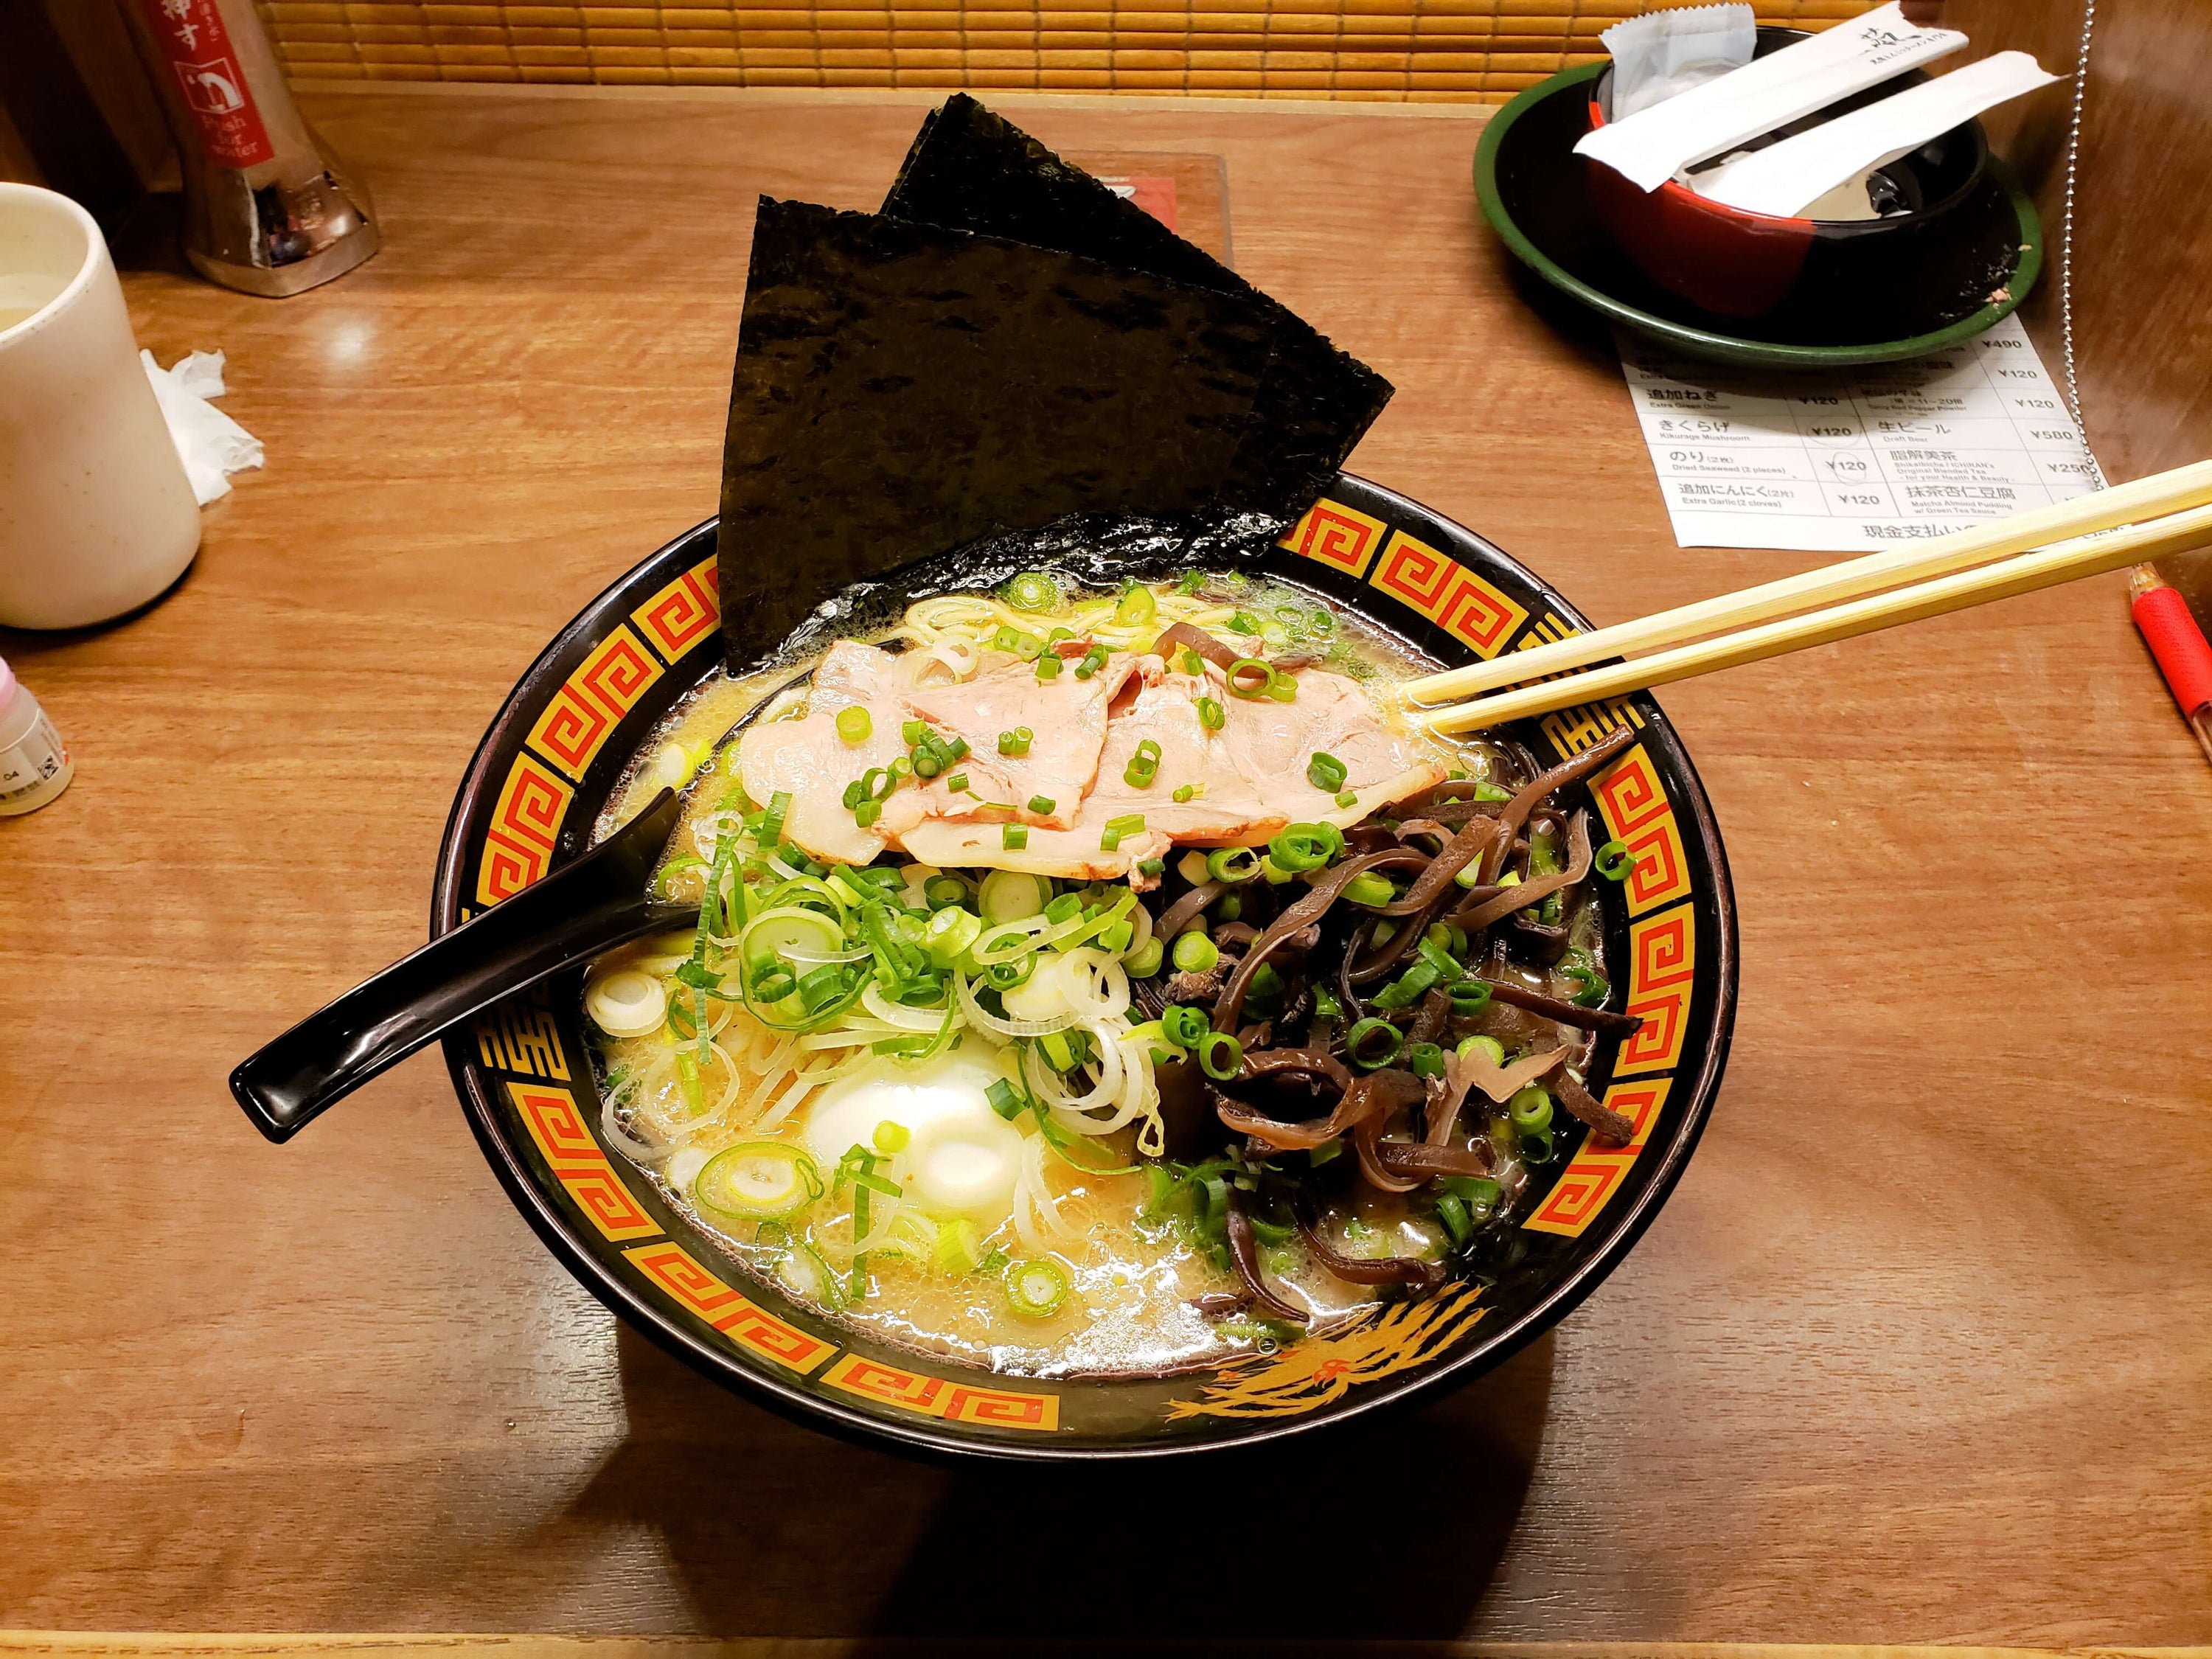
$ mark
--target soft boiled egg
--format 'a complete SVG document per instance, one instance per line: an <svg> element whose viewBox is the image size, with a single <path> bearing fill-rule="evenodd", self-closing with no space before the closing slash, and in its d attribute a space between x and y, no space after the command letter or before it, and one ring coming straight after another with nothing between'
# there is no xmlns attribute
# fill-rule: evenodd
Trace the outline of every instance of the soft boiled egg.
<svg viewBox="0 0 2212 1659"><path fill-rule="evenodd" d="M907 1196L937 1218L971 1218L988 1230L1003 1221L1012 1210L1023 1147L1021 1131L998 1115L987 1097L990 1085L1011 1075L1002 1058L973 1038L963 1049L915 1065L885 1057L826 1086L808 1109L803 1136L810 1151L826 1171L855 1145L873 1148L878 1126L896 1123L908 1133L892 1168L905 1178Z"/></svg>

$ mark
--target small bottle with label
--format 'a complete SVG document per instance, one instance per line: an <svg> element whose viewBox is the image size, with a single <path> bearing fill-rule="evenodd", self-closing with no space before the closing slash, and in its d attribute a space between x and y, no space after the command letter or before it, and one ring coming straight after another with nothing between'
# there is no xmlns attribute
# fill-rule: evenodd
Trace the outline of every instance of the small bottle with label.
<svg viewBox="0 0 2212 1659"><path fill-rule="evenodd" d="M4 660L0 660L0 817L27 813L51 802L66 789L73 775L71 762L54 726L29 690L20 684Z"/></svg>

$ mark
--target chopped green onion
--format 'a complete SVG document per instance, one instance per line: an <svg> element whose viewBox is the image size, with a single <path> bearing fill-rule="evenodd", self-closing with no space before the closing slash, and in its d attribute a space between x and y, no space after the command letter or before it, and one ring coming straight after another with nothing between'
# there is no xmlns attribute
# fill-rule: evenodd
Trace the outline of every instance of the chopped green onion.
<svg viewBox="0 0 2212 1659"><path fill-rule="evenodd" d="M963 902L969 892L968 884L960 877L941 873L927 878L922 888L926 905L933 911Z"/></svg>
<svg viewBox="0 0 2212 1659"><path fill-rule="evenodd" d="M1028 754L1034 735L1030 728L1023 726L999 733L997 740L998 751L1002 755L1019 757Z"/></svg>
<svg viewBox="0 0 2212 1659"><path fill-rule="evenodd" d="M1333 825L1301 823L1290 824L1268 843L1268 857L1285 872L1295 874L1319 869L1328 864L1343 845L1342 834Z"/></svg>
<svg viewBox="0 0 2212 1659"><path fill-rule="evenodd" d="M1396 896L1395 890L1386 878L1373 871L1366 871L1353 878L1342 890L1341 896L1350 903L1365 907L1377 907L1391 903Z"/></svg>
<svg viewBox="0 0 2212 1659"><path fill-rule="evenodd" d="M1246 657L1236 659L1228 670L1225 680L1226 690L1233 696L1247 699L1255 699L1266 696L1273 681L1275 672L1264 660Z"/></svg>
<svg viewBox="0 0 2212 1659"><path fill-rule="evenodd" d="M1472 1239L1474 1229L1466 1207L1459 1198L1448 1194L1436 1200L1436 1215L1444 1226L1455 1248L1463 1247Z"/></svg>
<svg viewBox="0 0 2212 1659"><path fill-rule="evenodd" d="M1470 1018L1482 1013L1492 1000L1492 987L1483 980L1469 978L1458 981L1446 986L1446 993L1451 1003L1451 1012L1455 1017Z"/></svg>
<svg viewBox="0 0 2212 1659"><path fill-rule="evenodd" d="M882 811L881 803L871 799L861 802L853 810L856 824L861 828L870 827L880 818Z"/></svg>
<svg viewBox="0 0 2212 1659"><path fill-rule="evenodd" d="M1224 624L1227 630L1246 635L1255 635L1261 632L1261 625L1257 618L1248 612L1238 610Z"/></svg>
<svg viewBox="0 0 2212 1659"><path fill-rule="evenodd" d="M877 1151L884 1154L895 1154L906 1147L910 1139L910 1131L904 1126L885 1119L876 1126L872 1135L872 1142Z"/></svg>
<svg viewBox="0 0 2212 1659"><path fill-rule="evenodd" d="M1594 859L1594 864L1599 873L1607 879L1617 882L1623 881L1633 870L1638 861L1636 854L1625 841L1614 838L1599 848Z"/></svg>
<svg viewBox="0 0 2212 1659"><path fill-rule="evenodd" d="M1220 702L1212 697L1201 697L1196 701L1195 706L1203 728L1211 731L1218 731L1225 725L1225 709Z"/></svg>
<svg viewBox="0 0 2212 1659"><path fill-rule="evenodd" d="M1402 1054L1405 1066L1420 1078L1441 1077L1444 1071L1444 1060L1442 1049L1434 1042L1419 1042L1406 1045Z"/></svg>
<svg viewBox="0 0 2212 1659"><path fill-rule="evenodd" d="M1504 1063L1504 1051L1502 1044L1497 1040L1489 1036L1474 1036L1463 1039L1458 1046L1457 1053L1461 1058L1468 1058L1477 1054L1484 1055L1494 1066L1502 1067Z"/></svg>
<svg viewBox="0 0 2212 1659"><path fill-rule="evenodd" d="M1018 824L1009 823L1002 826L1002 849L1011 851L1023 850L1026 848L1029 832L1027 827Z"/></svg>
<svg viewBox="0 0 2212 1659"><path fill-rule="evenodd" d="M848 744L856 744L865 741L872 734L872 722L868 708L860 705L853 705L839 711L835 719L835 726L841 738Z"/></svg>
<svg viewBox="0 0 2212 1659"><path fill-rule="evenodd" d="M1230 848L1213 850L1206 854L1206 868L1209 879L1236 884L1253 881L1260 873L1260 861L1258 854L1250 848Z"/></svg>
<svg viewBox="0 0 2212 1659"><path fill-rule="evenodd" d="M1297 696L1297 682L1292 674L1271 667L1269 671L1271 678L1262 695L1279 702L1295 702Z"/></svg>
<svg viewBox="0 0 2212 1659"><path fill-rule="evenodd" d="M1076 678L1087 681L1100 669L1106 665L1109 655L1103 647L1094 645L1085 655L1078 664L1075 670Z"/></svg>
<svg viewBox="0 0 2212 1659"><path fill-rule="evenodd" d="M966 792L969 787L969 780L965 772L954 775L946 780L946 787L950 792L957 793Z"/></svg>
<svg viewBox="0 0 2212 1659"><path fill-rule="evenodd" d="M1049 815L1054 811L1056 804L1054 799L1039 794L1032 796L1026 804L1027 810L1040 816Z"/></svg>
<svg viewBox="0 0 2212 1659"><path fill-rule="evenodd" d="M1195 1048L1210 1029L1208 1018L1204 1011L1195 1007L1172 1004L1164 1011L1160 1022L1164 1033L1169 1041L1186 1050Z"/></svg>
<svg viewBox="0 0 2212 1659"><path fill-rule="evenodd" d="M1481 802L1498 803L1510 802L1512 799L1512 793L1494 783L1486 780L1478 782L1473 799Z"/></svg>
<svg viewBox="0 0 2212 1659"><path fill-rule="evenodd" d="M1198 1048L1200 1066L1206 1075L1221 1082L1237 1077L1243 1060L1243 1048L1237 1039L1228 1033L1209 1031L1200 1038Z"/></svg>
<svg viewBox="0 0 2212 1659"><path fill-rule="evenodd" d="M696 1179L692 1196L703 1208L721 1218L781 1220L797 1212L821 1196L824 1189L818 1167L804 1152L785 1143L750 1140L727 1148L708 1161Z"/></svg>
<svg viewBox="0 0 2212 1659"><path fill-rule="evenodd" d="M1163 874L1164 870L1164 860L1158 856L1139 860L1137 866L1138 872L1148 877L1158 877Z"/></svg>
<svg viewBox="0 0 2212 1659"><path fill-rule="evenodd" d="M1138 979L1147 978L1158 973L1163 963L1164 952L1161 940L1155 935L1123 959L1123 967L1130 977Z"/></svg>
<svg viewBox="0 0 2212 1659"><path fill-rule="evenodd" d="M1374 1070L1389 1064L1397 1055L1404 1036L1391 1023L1370 1017L1358 1021L1345 1036L1346 1054L1363 1069Z"/></svg>
<svg viewBox="0 0 2212 1659"><path fill-rule="evenodd" d="M757 837L763 846L775 845L781 841L782 828L792 803L792 794L787 791L777 791L772 796Z"/></svg>
<svg viewBox="0 0 2212 1659"><path fill-rule="evenodd" d="M1049 575L1038 572L1028 572L1017 575L1008 582L1004 591L1005 600L1012 608L1036 613L1056 609L1060 600L1057 585Z"/></svg>
<svg viewBox="0 0 2212 1659"><path fill-rule="evenodd" d="M1171 799L1178 804L1186 803L1194 799L1197 792L1194 786L1188 784L1184 784L1176 787L1171 793Z"/></svg>
<svg viewBox="0 0 2212 1659"><path fill-rule="evenodd" d="M939 969L949 970L967 952L984 929L981 917L956 904L936 909L923 930L922 944L932 962Z"/></svg>
<svg viewBox="0 0 2212 1659"><path fill-rule="evenodd" d="M1194 596L1200 592L1204 586L1206 578L1203 573L1195 571L1188 573L1177 580L1175 590L1177 593L1188 596Z"/></svg>
<svg viewBox="0 0 2212 1659"><path fill-rule="evenodd" d="M1202 678L1204 670L1204 658L1195 648L1187 647L1182 653L1182 664L1184 671L1187 674L1194 678Z"/></svg>
<svg viewBox="0 0 2212 1659"><path fill-rule="evenodd" d="M1056 653L1048 651L1039 656L1036 660L1036 676L1038 682L1048 682L1056 678L1060 673L1062 666L1061 660Z"/></svg>
<svg viewBox="0 0 2212 1659"><path fill-rule="evenodd" d="M1019 1317L1044 1319L1059 1311L1070 1294L1071 1280L1066 1270L1055 1261L1048 1258L1013 1262L1006 1267L1004 1281L1006 1297L1011 1310Z"/></svg>
<svg viewBox="0 0 2212 1659"><path fill-rule="evenodd" d="M1242 903L1239 896L1232 893L1224 896L1216 902L1215 909L1217 920L1223 922L1237 921L1241 915Z"/></svg>
<svg viewBox="0 0 2212 1659"><path fill-rule="evenodd" d="M1327 793L1334 793L1344 787L1347 775L1346 768L1341 761L1325 752L1317 751L1310 757L1306 772L1307 780L1315 787Z"/></svg>
<svg viewBox="0 0 2212 1659"><path fill-rule="evenodd" d="M1174 942L1171 958L1177 969L1192 973L1203 973L1212 969L1218 960L1218 949L1204 932L1193 928L1180 934Z"/></svg>
<svg viewBox="0 0 2212 1659"><path fill-rule="evenodd" d="M1526 1137L1538 1134L1548 1129L1553 1113L1553 1103L1548 1091L1540 1084L1532 1084L1516 1092L1508 1102L1509 1116L1516 1131Z"/></svg>
<svg viewBox="0 0 2212 1659"><path fill-rule="evenodd" d="M998 628L994 635L992 643L995 648L1010 653L1016 652L1018 641L1018 631L1010 624L1002 624Z"/></svg>
<svg viewBox="0 0 2212 1659"><path fill-rule="evenodd" d="M1470 1213L1479 1218L1484 1218L1495 1209L1501 1194L1501 1187L1496 1180L1489 1177L1446 1176L1437 1182L1445 1194L1457 1199L1467 1206Z"/></svg>
<svg viewBox="0 0 2212 1659"><path fill-rule="evenodd" d="M1157 611L1157 599L1150 588L1141 584L1133 582L1123 592L1115 611L1115 621L1125 625L1140 626L1152 621Z"/></svg>
<svg viewBox="0 0 2212 1659"><path fill-rule="evenodd" d="M986 1098L996 1114L1009 1121L1016 1121L1029 1103L1008 1080L1001 1079L993 1082L986 1091Z"/></svg>
<svg viewBox="0 0 2212 1659"><path fill-rule="evenodd" d="M847 785L842 797L842 805L848 810L855 809L865 800L870 798L866 786L861 780L855 780Z"/></svg>
<svg viewBox="0 0 2212 1659"><path fill-rule="evenodd" d="M940 1225L934 1251L938 1265L951 1273L972 1273L980 1267L982 1258L980 1239L975 1224L967 1218L958 1218Z"/></svg>
<svg viewBox="0 0 2212 1659"><path fill-rule="evenodd" d="M1084 904L1080 893L1072 891L1061 894L1044 905L1042 913L1048 921L1057 926L1073 921L1083 913Z"/></svg>
<svg viewBox="0 0 2212 1659"><path fill-rule="evenodd" d="M910 747L921 744L929 735L928 729L924 722L917 720L908 720L902 722L902 735L903 742Z"/></svg>
<svg viewBox="0 0 2212 1659"><path fill-rule="evenodd" d="M1346 790L1340 793L1334 797L1335 805L1341 809L1352 807L1357 805L1358 798L1355 791Z"/></svg>
<svg viewBox="0 0 2212 1659"><path fill-rule="evenodd" d="M1144 816L1140 814L1127 814L1109 820L1103 828L1101 842L1102 850L1115 851L1123 837L1142 832L1146 826Z"/></svg>

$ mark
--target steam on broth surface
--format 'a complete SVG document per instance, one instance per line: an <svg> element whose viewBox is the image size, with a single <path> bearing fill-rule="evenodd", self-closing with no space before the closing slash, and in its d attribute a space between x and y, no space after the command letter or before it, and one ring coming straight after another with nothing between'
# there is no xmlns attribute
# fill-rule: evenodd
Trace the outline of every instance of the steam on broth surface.
<svg viewBox="0 0 2212 1659"><path fill-rule="evenodd" d="M1594 1034L1633 1025L1608 1012L1593 884L1626 867L1553 793L1609 758L1610 743L1542 777L1517 744L1434 738L1406 720L1391 688L1430 667L1393 639L1291 586L1228 575L1085 593L1069 574L1045 569L984 592L924 599L876 639L835 642L804 673L709 679L670 718L599 826L604 834L666 786L689 792L658 889L702 908L699 929L641 941L596 962L586 982L609 1135L749 1272L880 1338L1007 1372L1040 1376L1158 1370L1212 1362L1321 1328L1375 1297L1439 1282L1508 1229L1533 1169L1557 1157L1574 1118L1616 1139L1627 1127L1582 1087Z"/></svg>

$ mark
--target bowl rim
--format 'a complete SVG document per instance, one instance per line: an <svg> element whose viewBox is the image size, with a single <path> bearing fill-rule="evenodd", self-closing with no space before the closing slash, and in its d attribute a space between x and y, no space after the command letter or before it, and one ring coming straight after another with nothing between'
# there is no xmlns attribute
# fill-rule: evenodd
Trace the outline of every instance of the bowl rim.
<svg viewBox="0 0 2212 1659"><path fill-rule="evenodd" d="M2022 247L2002 301L1992 302L1942 329L1894 341L1820 346L1764 341L1672 321L1622 301L1572 275L1534 243L1505 206L1498 183L1498 156L1510 131L1540 104L1600 76L1609 65L1597 62L1564 70L1521 92L1486 121L1473 160L1474 183L1484 217L1517 260L1550 286L1604 318L1700 359L1759 367L1816 368L1859 366L1915 358L1949 349L1985 331L2018 308L2040 277L2045 243L2039 214L2005 163L1992 150L1987 157L1987 173L2006 193L2018 225ZM1771 223L1819 225L1831 222L1771 220Z"/></svg>
<svg viewBox="0 0 2212 1659"><path fill-rule="evenodd" d="M1738 918L1726 850L1703 781L1674 727L1647 692L1635 695L1648 732L1660 732L1678 752L1684 799L1706 848L1717 932L1711 1039L1693 1072L1676 1073L1690 1088L1685 1121L1656 1153L1650 1176L1600 1244L1507 1323L1412 1381L1242 1432L1235 1439L1074 1445L969 1439L923 1424L873 1415L769 1371L737 1364L643 1296L579 1243L548 1190L531 1176L516 1142L499 1128L496 1111L471 1065L465 1032L448 1033L444 1043L448 1071L475 1139L501 1186L557 1262L619 1319L702 1376L793 1421L849 1442L953 1463L1094 1463L1237 1454L1355 1420L1414 1408L1504 1363L1571 1312L1618 1267L1672 1194L1709 1121L1732 1044L1739 995ZM441 835L428 921L434 939L462 921L465 829L488 793L495 797L504 774L491 763L508 732L531 717L525 702L574 637L626 612L627 588L637 569L690 549L694 557L714 542L719 516L707 519L623 570L551 637L509 690L471 757ZM1346 493L1480 544L1505 559L1564 618L1586 629L1590 621L1521 561L1445 515L1390 489L1346 471L1322 492L1329 499Z"/></svg>

